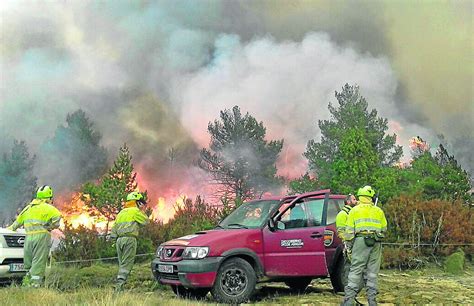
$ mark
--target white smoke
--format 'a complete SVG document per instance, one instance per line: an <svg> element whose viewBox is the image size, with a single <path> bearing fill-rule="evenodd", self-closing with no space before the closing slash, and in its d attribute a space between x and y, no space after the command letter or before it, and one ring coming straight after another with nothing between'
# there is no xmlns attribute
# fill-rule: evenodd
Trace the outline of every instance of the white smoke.
<svg viewBox="0 0 474 306"><path fill-rule="evenodd" d="M408 125L398 111L396 94L398 82L387 57L375 56L357 50L377 50L376 55L385 49L373 47L383 43L383 34L378 22L366 17L365 9L351 9L352 23L336 22L338 27L319 27L327 32L305 34L314 26L306 26L307 16L290 19L299 32L293 35L284 29L275 30L261 18L262 10L245 2L213 1L156 1L147 3L123 1L99 2L86 1L48 2L1 1L0 6L1 19L0 64L0 133L1 139L25 139L34 154L42 142L51 137L59 124L63 124L67 114L81 108L90 116L103 136L103 143L112 153L125 142L129 144L136 162L140 161L161 180L160 171L169 147L177 147L186 153L185 168L189 166L196 149L193 140L201 147L208 145L207 123L218 117L220 110L237 105L265 123L269 139L285 139L285 145L279 166L281 174L303 173L306 169L303 153L308 140L318 137L317 119L328 119L327 103L335 101L334 92L347 83L359 85L370 106L377 109L381 115L399 123L407 138L418 134L429 141L428 132L415 124ZM59 169L48 176L74 175L75 169ZM376 40L357 33L355 25L365 33L371 30ZM192 135L191 141L181 130L181 124ZM11 141L0 141L0 151L7 146ZM50 178L38 173L40 183ZM38 165L39 170L50 165Z"/></svg>
<svg viewBox="0 0 474 306"><path fill-rule="evenodd" d="M171 100L182 106L181 115L182 122L200 145L205 146L209 140L207 134L203 133L209 122L218 116L220 110L239 105L243 112L249 112L266 125L269 139L285 139L285 147L279 167L282 174L290 174L305 173L305 163L302 155L308 140L320 137L316 121L329 118L328 103L335 102L334 91L339 90L346 83L359 85L363 96L367 99L370 108L376 108L381 116L399 121L409 135L413 135L418 126L407 126L396 108L395 98L397 86L397 79L387 58L361 54L349 47L339 47L326 33L310 33L300 42L278 42L270 37L263 37L247 43L242 43L236 35L223 35L216 39L213 61L206 67L196 72L175 80ZM285 159L286 154L297 158Z"/></svg>

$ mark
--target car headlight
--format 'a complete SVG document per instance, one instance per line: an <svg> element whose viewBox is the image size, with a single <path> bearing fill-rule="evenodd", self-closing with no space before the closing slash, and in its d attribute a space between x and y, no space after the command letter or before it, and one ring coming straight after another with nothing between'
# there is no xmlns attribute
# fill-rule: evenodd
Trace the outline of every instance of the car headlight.
<svg viewBox="0 0 474 306"><path fill-rule="evenodd" d="M163 251L164 248L161 246L160 245L157 249L156 253L156 257L159 258L161 258Z"/></svg>
<svg viewBox="0 0 474 306"><path fill-rule="evenodd" d="M186 247L183 253L183 258L186 259L200 259L204 258L208 255L209 251L209 247Z"/></svg>

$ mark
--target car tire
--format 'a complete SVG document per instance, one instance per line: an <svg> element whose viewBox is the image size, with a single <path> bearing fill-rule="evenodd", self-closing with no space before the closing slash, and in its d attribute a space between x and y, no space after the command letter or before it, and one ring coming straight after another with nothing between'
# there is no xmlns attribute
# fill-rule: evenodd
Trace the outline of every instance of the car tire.
<svg viewBox="0 0 474 306"><path fill-rule="evenodd" d="M257 280L257 277L254 269L248 262L240 258L235 257L227 260L221 265L218 271L215 283L211 291L211 293L216 300L220 303L233 304L239 304L248 301L254 292Z"/></svg>
<svg viewBox="0 0 474 306"><path fill-rule="evenodd" d="M171 287L173 292L179 297L185 298L196 299L201 300L199 299L204 299L211 289L207 288L186 288L183 286L172 285Z"/></svg>
<svg viewBox="0 0 474 306"><path fill-rule="evenodd" d="M312 280L312 278L308 277L302 277L298 278L288 279L285 283L292 291L300 293L305 291L305 290L311 282Z"/></svg>
<svg viewBox="0 0 474 306"><path fill-rule="evenodd" d="M336 293L339 292L344 292L344 279L343 281L344 273L344 269L345 261L344 256L340 256L337 261L336 265L334 268L333 272L330 276L330 278L333 288Z"/></svg>

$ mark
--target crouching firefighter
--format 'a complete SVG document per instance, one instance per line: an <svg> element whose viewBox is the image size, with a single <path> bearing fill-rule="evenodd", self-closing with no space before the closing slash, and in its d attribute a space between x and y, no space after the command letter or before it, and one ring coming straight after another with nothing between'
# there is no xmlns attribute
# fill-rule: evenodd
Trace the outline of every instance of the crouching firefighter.
<svg viewBox="0 0 474 306"><path fill-rule="evenodd" d="M126 202L123 209L118 214L111 232L111 238L116 240L115 244L118 256L119 266L115 290L117 291L121 291L132 269L136 255L138 231L139 231L139 227L145 225L149 220L147 216L139 209L139 206L146 204L144 197L140 192L132 192L127 195Z"/></svg>
<svg viewBox="0 0 474 306"><path fill-rule="evenodd" d="M371 186L366 186L359 189L357 193L359 200L359 204L351 209L347 218L346 227L345 240L352 242L352 253L350 270L348 278L348 283L345 289L345 297L342 305L353 305L356 297L360 289L365 269L366 277L366 282L368 305L376 305L377 287L377 278L380 267L381 259L381 241L387 226L387 222L384 213L379 207L375 206L373 200L375 193Z"/></svg>
<svg viewBox="0 0 474 306"><path fill-rule="evenodd" d="M24 267L28 272L23 279L22 286L40 287L44 281L46 267L51 245L51 236L50 232L60 226L61 213L52 205L53 191L51 187L45 185L38 188L35 199L21 211L16 220L8 229L15 231L23 225L26 233L26 237L24 247Z"/></svg>

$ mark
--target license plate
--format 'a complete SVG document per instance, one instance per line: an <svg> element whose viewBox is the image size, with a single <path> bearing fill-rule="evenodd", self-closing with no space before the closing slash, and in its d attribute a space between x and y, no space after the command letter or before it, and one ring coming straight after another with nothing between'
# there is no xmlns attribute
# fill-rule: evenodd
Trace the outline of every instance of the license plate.
<svg viewBox="0 0 474 306"><path fill-rule="evenodd" d="M24 264L22 263L14 263L10 264L10 272L24 272L26 271L24 267Z"/></svg>
<svg viewBox="0 0 474 306"><path fill-rule="evenodd" d="M173 266L171 265L158 265L158 271L161 273L173 273Z"/></svg>

